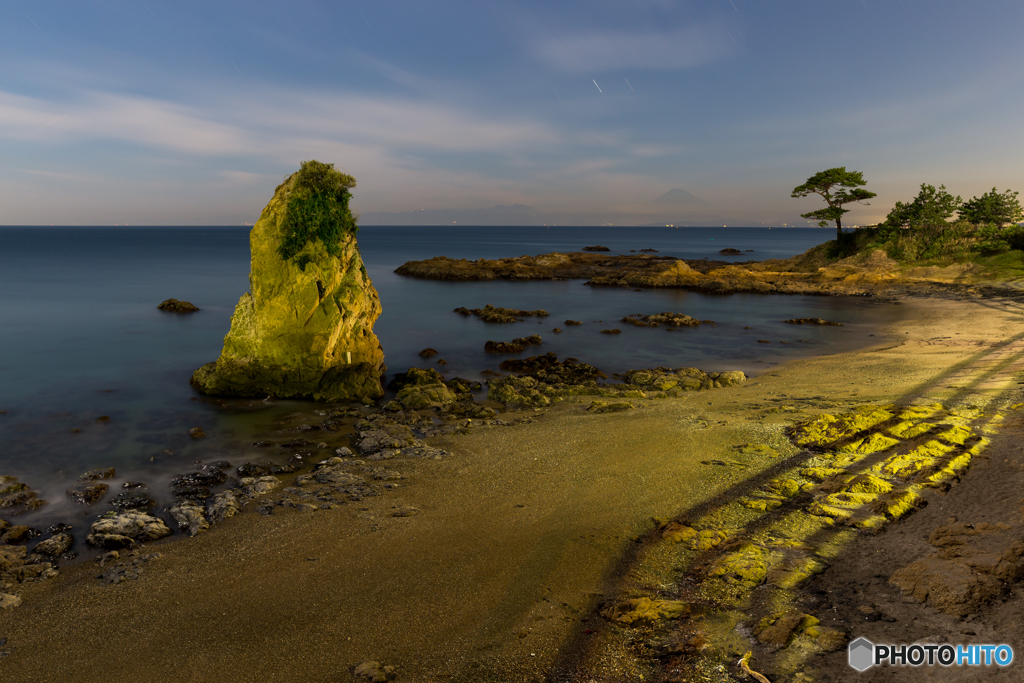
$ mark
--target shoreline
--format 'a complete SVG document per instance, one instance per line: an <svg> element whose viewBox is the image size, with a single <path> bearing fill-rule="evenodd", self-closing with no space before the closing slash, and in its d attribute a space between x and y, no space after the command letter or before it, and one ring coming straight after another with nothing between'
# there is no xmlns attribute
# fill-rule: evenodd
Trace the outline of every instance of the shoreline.
<svg viewBox="0 0 1024 683"><path fill-rule="evenodd" d="M70 566L59 579L25 588L25 605L4 615L8 655L0 663L38 681L70 673L73 661L105 661L105 671L73 670L77 680L127 680L141 670L182 680L250 680L231 663L240 655L273 680L327 680L370 658L398 667L399 681L442 675L441 680L526 680L553 670L603 672L609 681L645 665L616 650L614 639L625 636L596 615L601 603L616 597L626 570L657 574L636 561L652 531L650 518L673 519L688 501L708 500L708 492L725 491L775 464L775 458L738 452L732 447L757 440L784 452L788 443L782 429L796 418L886 400L941 374L951 357L966 358L1003 335L1005 312L965 313L975 302L911 301L916 317L897 324L903 335L854 353L808 358L775 368L741 386L689 394L628 413L589 415L583 403L567 403L538 414L533 423L434 439L431 443L455 454L440 461L388 461L413 483L383 497L310 514L286 510L266 518L246 514L232 518L189 542L146 546L163 555L147 564L139 579L108 587L97 582L91 565ZM972 321L968 344L934 333L956 318ZM67 662L44 661L45 644L52 638L69 643ZM392 505L418 508L418 514L394 518ZM701 465L701 460L732 461L741 466Z"/></svg>

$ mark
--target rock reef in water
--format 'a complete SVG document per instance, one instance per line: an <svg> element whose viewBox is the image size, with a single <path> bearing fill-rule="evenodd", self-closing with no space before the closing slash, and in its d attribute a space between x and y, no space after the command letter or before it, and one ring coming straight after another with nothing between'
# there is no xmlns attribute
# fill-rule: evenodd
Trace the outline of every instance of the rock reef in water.
<svg viewBox="0 0 1024 683"><path fill-rule="evenodd" d="M383 350L371 327L381 313L380 299L367 274L356 244L355 224L348 209L349 188L355 186L355 179L335 171L332 165L304 161L302 169L280 185L250 234L251 260L250 289L238 302L220 359L196 370L191 381L196 388L206 394L247 397L311 398L315 400L340 401L382 397ZM310 181L310 169L321 172ZM324 190L325 178L334 184Z"/></svg>
<svg viewBox="0 0 1024 683"><path fill-rule="evenodd" d="M872 295L883 292L928 292L967 284L979 270L975 264L956 264L946 267L903 267L880 249L872 249L838 260L828 257L830 242L785 260L744 261L686 260L646 254L615 255L583 252L555 253L492 260L482 259L471 261L440 256L420 261L409 261L395 270L397 274L429 279L462 281L586 279L586 285L619 287L678 288L721 294L739 292L846 295Z"/></svg>
<svg viewBox="0 0 1024 683"><path fill-rule="evenodd" d="M200 309L190 302L186 301L180 301L174 298L170 298L160 303L157 307L158 309L175 313L186 313L198 311Z"/></svg>

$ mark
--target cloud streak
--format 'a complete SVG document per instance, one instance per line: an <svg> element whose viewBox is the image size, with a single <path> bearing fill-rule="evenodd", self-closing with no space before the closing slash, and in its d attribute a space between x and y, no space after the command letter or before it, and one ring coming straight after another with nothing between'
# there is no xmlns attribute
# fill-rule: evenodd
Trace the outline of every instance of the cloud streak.
<svg viewBox="0 0 1024 683"><path fill-rule="evenodd" d="M631 69L668 70L684 70L710 63L726 56L733 51L735 45L724 43L728 36L723 26L715 23L707 23L665 30L626 31L622 30L599 30L550 36L540 39L533 47L533 53L541 61L558 70L569 73L587 73Z"/></svg>

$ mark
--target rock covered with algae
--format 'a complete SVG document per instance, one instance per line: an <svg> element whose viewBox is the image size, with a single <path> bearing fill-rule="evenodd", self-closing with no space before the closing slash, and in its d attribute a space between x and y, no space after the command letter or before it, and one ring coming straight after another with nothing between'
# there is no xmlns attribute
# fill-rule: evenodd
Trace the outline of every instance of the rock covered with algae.
<svg viewBox="0 0 1024 683"><path fill-rule="evenodd" d="M357 247L355 222L348 208L349 191L356 179L335 170L332 164L308 161L278 187L250 234L251 260L250 290L238 301L220 358L197 369L190 382L206 394L246 397L272 396L337 401L380 397L383 393L380 378L385 368L383 350L371 327L381 313L380 299L366 272Z"/></svg>

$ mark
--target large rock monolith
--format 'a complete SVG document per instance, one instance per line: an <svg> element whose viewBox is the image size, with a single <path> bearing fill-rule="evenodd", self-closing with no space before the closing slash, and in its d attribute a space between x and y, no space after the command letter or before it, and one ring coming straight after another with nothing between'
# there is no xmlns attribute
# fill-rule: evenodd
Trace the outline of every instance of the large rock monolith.
<svg viewBox="0 0 1024 683"><path fill-rule="evenodd" d="M349 188L355 186L355 179L333 169L333 165L310 161L281 184L250 233L251 260L250 291L244 294L236 307L220 358L197 369L190 382L206 394L247 397L309 398L326 401L342 401L381 397L384 353L372 327L381 312L381 304L359 254L355 237L356 225L348 208Z"/></svg>

